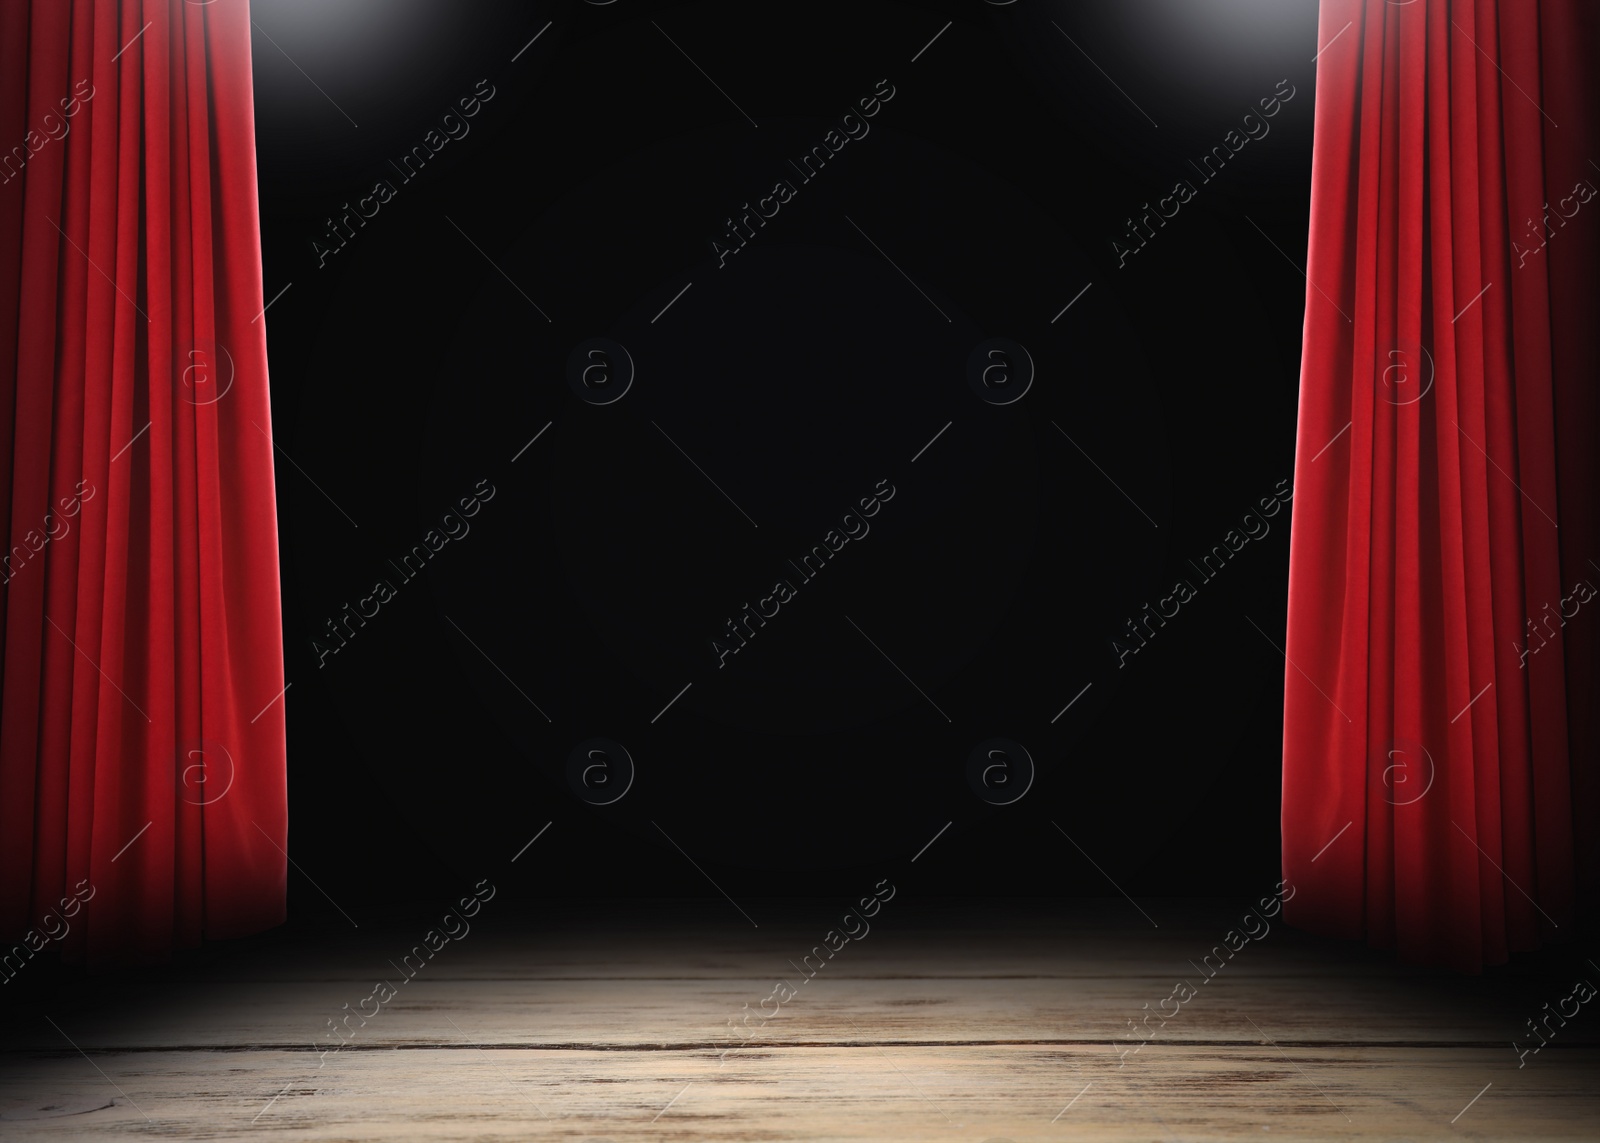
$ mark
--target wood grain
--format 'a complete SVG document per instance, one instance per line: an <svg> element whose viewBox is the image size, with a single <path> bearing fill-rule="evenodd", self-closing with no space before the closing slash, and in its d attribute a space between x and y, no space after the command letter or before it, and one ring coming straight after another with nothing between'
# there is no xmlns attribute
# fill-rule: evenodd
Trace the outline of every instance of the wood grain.
<svg viewBox="0 0 1600 1143"><path fill-rule="evenodd" d="M1168 1139L1596 1139L1600 1115L1600 1019L1584 1009L1521 1067L1511 1041L1533 1046L1524 1022L1570 990L1572 966L1560 958L1526 959L1512 970L1472 980L1401 968L1381 954L1323 942L1281 927L1243 949L1164 1025L1132 1037L1128 1024L1169 996L1176 979L1204 980L1194 964L1228 926L1227 905L1171 905L1159 930L1101 903L891 910L803 985L795 968L827 914L789 916L752 931L698 905L559 918L484 917L469 936L443 949L337 1052L328 1053L327 1020L357 1005L414 933L409 919L366 925L355 935L306 927L227 947L207 964L92 979L44 967L28 991L7 992L0 1041L0 1136L7 1139L222 1138L261 1134L288 1139L1135 1140ZM796 995L741 1047L727 1022L768 995L778 978L796 985Z"/></svg>

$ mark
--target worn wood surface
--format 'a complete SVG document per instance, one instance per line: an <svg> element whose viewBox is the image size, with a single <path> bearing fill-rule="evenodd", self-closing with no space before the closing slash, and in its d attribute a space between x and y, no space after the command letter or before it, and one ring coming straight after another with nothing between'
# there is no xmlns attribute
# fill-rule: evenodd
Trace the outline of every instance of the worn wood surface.
<svg viewBox="0 0 1600 1143"><path fill-rule="evenodd" d="M463 938L445 947L334 1052L328 1021L356 1009L428 926L427 914L365 920L359 930L307 925L224 946L159 970L87 977L43 962L27 966L0 997L0 1139L223 1138L264 1134L287 1139L1144 1140L1167 1139L1595 1139L1600 1136L1600 1015L1583 1006L1539 1052L1520 1059L1511 1045L1536 1046L1525 1024L1568 995L1586 961L1556 951L1471 980L1397 966L1388 956L1275 926L1208 979L1196 966L1234 923L1230 902L1146 903L1159 928L1123 902L921 905L893 903L804 984L796 965L833 923L824 908L769 905L760 929L700 901L672 908L546 911L529 918L490 904ZM781 979L795 993L763 1027L734 1032L729 1020L756 1011ZM1195 990L1164 1025L1155 1017L1180 980Z"/></svg>

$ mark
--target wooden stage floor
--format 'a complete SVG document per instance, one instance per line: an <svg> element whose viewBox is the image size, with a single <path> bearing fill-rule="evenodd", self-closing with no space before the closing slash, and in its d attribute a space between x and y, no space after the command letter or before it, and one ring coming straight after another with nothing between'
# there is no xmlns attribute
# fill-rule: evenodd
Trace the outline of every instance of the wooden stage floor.
<svg viewBox="0 0 1600 1143"><path fill-rule="evenodd" d="M1516 1140L1600 1138L1600 1004L1582 1005L1536 1054L1527 1023L1568 1002L1579 976L1600 986L1600 970L1570 950L1550 950L1475 979L1404 968L1379 952L1309 937L1276 923L1221 964L1202 964L1244 914L1244 902L1141 900L1148 919L1127 901L890 902L808 979L802 958L824 944L845 905L741 901L760 927L723 901L552 908L522 916L502 896L409 977L401 957L423 943L433 912L293 925L248 941L219 943L156 970L88 977L40 959L0 990L0 1138L9 1139L844 1140Z"/></svg>

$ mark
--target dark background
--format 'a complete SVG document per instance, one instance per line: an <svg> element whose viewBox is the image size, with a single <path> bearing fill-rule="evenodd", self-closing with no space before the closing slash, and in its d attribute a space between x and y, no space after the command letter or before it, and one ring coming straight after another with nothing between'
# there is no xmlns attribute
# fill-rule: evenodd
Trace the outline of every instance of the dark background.
<svg viewBox="0 0 1600 1143"><path fill-rule="evenodd" d="M1277 875L1287 507L1209 583L1190 567L1292 476L1317 39L1315 0L951 3L686 4L255 0L254 78L267 298L275 422L287 657L293 909L332 909L305 876L348 909L440 895L481 876L537 897L752 895L847 896L887 875L947 894L1217 895L1269 890ZM883 479L896 494L824 571L721 668L709 640L813 545ZM625 344L638 376L615 404L586 404L568 384L568 354L593 336ZM1025 796L1003 807L982 801L966 777L972 748L997 736L1025 746L1038 770ZM625 798L585 805L567 780L572 748L596 736L624 744L637 768ZM1025 345L1037 375L1020 401L990 405L968 385L968 355L990 337ZM799 158L884 78L895 95L809 184L784 161ZM723 267L712 252L730 215L787 176L798 193ZM493 495L409 582L392 567L483 480ZM1181 577L1198 590L1140 651L1120 660L1111 642ZM1293 87L1268 127L1205 183L1194 166L1267 97ZM1198 191L1123 267L1112 245L1181 178ZM494 94L408 182L393 166L476 89ZM335 653L325 626L382 579L397 590ZM383 178L396 192L339 243L329 228Z"/></svg>

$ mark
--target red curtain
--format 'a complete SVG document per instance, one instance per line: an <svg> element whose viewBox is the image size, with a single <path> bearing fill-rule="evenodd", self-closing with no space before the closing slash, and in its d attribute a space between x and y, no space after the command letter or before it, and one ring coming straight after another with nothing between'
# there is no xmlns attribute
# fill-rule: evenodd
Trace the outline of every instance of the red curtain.
<svg viewBox="0 0 1600 1143"><path fill-rule="evenodd" d="M1595 870L1596 676L1600 573L1596 504L1596 235L1600 233L1600 149L1595 148L1595 11L1583 0L1324 0L1320 21L1312 197L1286 649L1283 815L1284 875L1296 889L1285 916L1306 929L1395 948L1407 959L1475 971L1565 933Z"/></svg>
<svg viewBox="0 0 1600 1143"><path fill-rule="evenodd" d="M0 924L11 942L1 977L25 970L27 957L58 947L72 959L153 958L203 937L251 933L283 920L287 866L282 640L254 148L249 12L245 0L8 0L0 6L0 468L0 508L6 515L0 674Z"/></svg>

